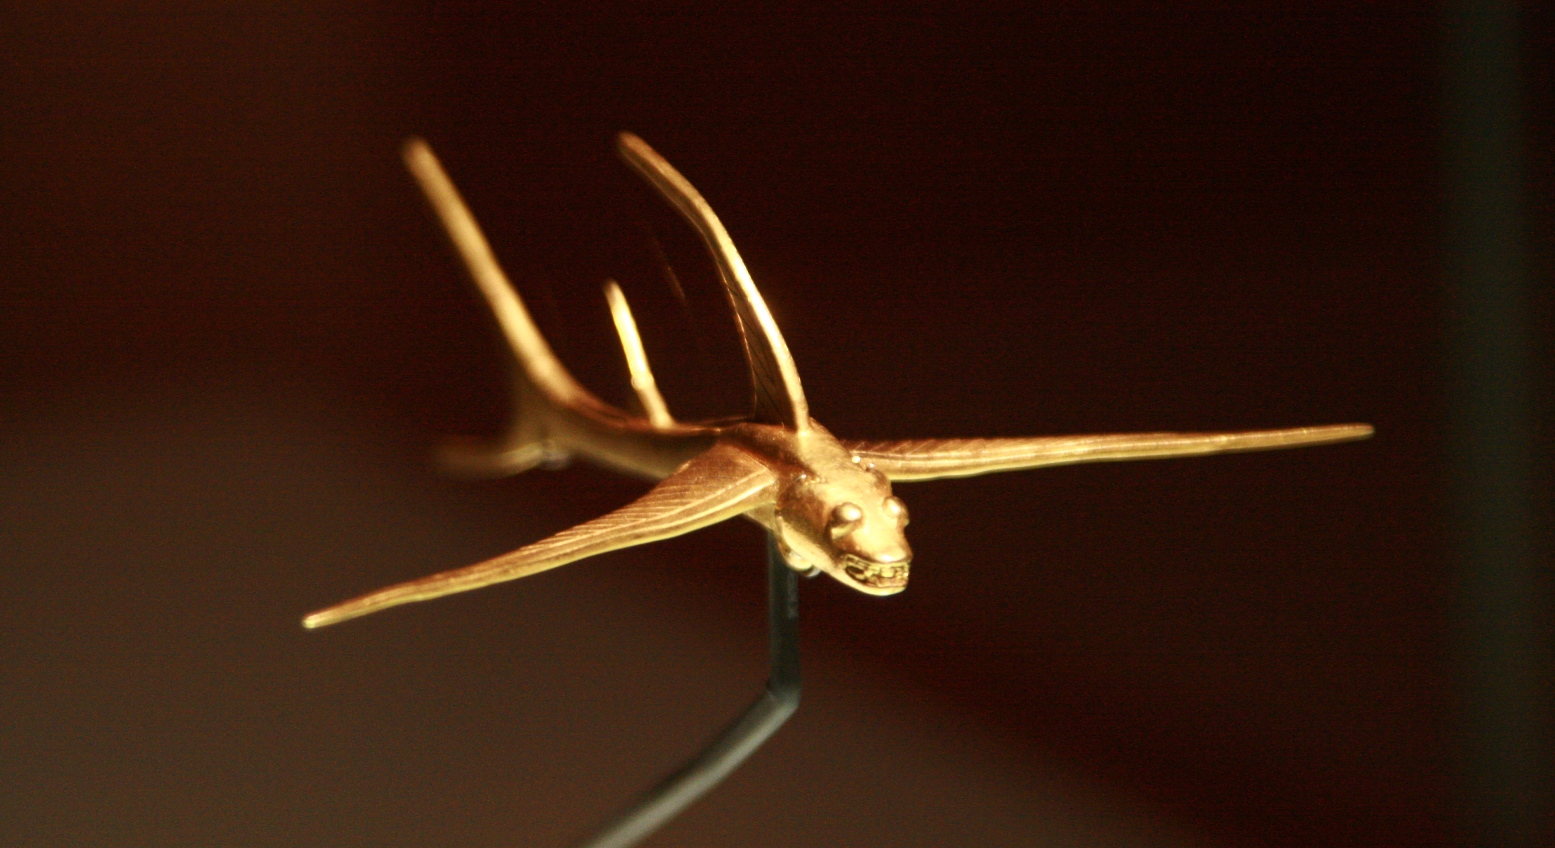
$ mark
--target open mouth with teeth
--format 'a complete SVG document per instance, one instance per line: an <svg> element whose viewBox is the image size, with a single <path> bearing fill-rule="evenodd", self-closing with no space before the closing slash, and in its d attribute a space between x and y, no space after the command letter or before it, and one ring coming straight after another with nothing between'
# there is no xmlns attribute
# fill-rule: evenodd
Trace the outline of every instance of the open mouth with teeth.
<svg viewBox="0 0 1555 848"><path fill-rule="evenodd" d="M865 587L873 589L903 589L907 584L910 564L906 562L886 563L877 563L851 556L847 556L843 563L843 570L850 578Z"/></svg>

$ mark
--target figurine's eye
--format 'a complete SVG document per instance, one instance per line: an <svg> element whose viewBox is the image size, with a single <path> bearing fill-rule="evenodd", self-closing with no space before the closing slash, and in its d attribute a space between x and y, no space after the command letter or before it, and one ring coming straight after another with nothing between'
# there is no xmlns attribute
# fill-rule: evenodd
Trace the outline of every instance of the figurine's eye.
<svg viewBox="0 0 1555 848"><path fill-rule="evenodd" d="M833 510L829 520L829 528L834 538L844 535L854 529L863 520L863 512L858 505L851 503L844 503L839 505Z"/></svg>
<svg viewBox="0 0 1555 848"><path fill-rule="evenodd" d="M904 503L898 497L892 496L886 499L884 503L884 507L887 513L896 517L904 527L908 523L909 519L907 509Z"/></svg>

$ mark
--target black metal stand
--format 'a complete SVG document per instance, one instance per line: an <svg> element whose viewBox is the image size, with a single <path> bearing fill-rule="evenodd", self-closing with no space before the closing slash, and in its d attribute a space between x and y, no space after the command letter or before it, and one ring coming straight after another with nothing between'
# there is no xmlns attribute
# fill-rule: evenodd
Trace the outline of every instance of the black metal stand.
<svg viewBox="0 0 1555 848"><path fill-rule="evenodd" d="M765 692L735 721L717 736L706 748L644 796L637 803L607 823L596 835L578 844L578 848L626 848L643 839L719 783L759 747L789 718L799 705L800 679L798 644L798 590L796 573L786 565L769 535L767 547L770 670Z"/></svg>

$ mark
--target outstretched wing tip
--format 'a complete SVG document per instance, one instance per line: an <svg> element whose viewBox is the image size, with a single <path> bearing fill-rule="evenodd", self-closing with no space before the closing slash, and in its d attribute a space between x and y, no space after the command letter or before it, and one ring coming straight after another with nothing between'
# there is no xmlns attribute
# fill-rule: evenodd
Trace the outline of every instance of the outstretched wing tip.
<svg viewBox="0 0 1555 848"><path fill-rule="evenodd" d="M301 621L303 629L316 630L362 617L405 602L401 601L384 604L359 604L366 596L307 614Z"/></svg>
<svg viewBox="0 0 1555 848"><path fill-rule="evenodd" d="M301 623L304 629L313 630L328 626L346 620L352 616L339 614L336 607L331 607L308 614L302 618Z"/></svg>
<svg viewBox="0 0 1555 848"><path fill-rule="evenodd" d="M1344 424L1321 425L1294 429L1288 432L1294 434L1288 444L1275 446L1299 447L1309 445L1331 444L1368 439L1375 435L1375 427L1368 423L1342 423Z"/></svg>
<svg viewBox="0 0 1555 848"><path fill-rule="evenodd" d="M1266 430L1207 433L1158 432L1048 437L973 439L929 439L894 442L849 442L850 449L878 466L893 481L923 480L1080 463L1177 457L1334 444L1371 438L1376 428L1363 422Z"/></svg>
<svg viewBox="0 0 1555 848"><path fill-rule="evenodd" d="M362 617L394 607L435 598L443 594L435 589L428 591L428 586L444 578L446 572L381 588L310 613L301 620L305 629L314 630Z"/></svg>
<svg viewBox="0 0 1555 848"><path fill-rule="evenodd" d="M386 587L307 614L301 620L302 628L309 630L316 630L368 615L386 608L402 604L415 599L386 597L387 593L396 587Z"/></svg>
<svg viewBox="0 0 1555 848"><path fill-rule="evenodd" d="M403 604L429 600L524 577L607 552L673 537L731 518L770 500L774 477L771 469L739 448L726 445L717 445L686 463L637 500L607 514L511 552L471 565L386 587L307 615L302 626L313 630Z"/></svg>

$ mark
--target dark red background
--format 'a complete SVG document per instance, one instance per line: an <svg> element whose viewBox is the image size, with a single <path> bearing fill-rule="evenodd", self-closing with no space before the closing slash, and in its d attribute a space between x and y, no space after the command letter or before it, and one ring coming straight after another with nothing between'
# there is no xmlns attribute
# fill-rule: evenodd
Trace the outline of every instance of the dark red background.
<svg viewBox="0 0 1555 848"><path fill-rule="evenodd" d="M0 91L5 229L0 238L0 396L6 527L0 643L0 841L9 844L564 844L690 750L755 690L760 677L760 537L738 525L323 633L301 634L295 615L368 588L491 555L626 502L642 486L585 467L478 486L441 480L425 458L444 434L496 432L506 413L504 349L396 159L402 137L422 133L440 151L557 350L584 382L620 403L627 391L598 284L613 275L632 299L672 408L684 415L739 413L746 390L728 317L690 237L613 158L613 133L637 131L693 180L727 223L787 336L818 419L840 436L998 435L1374 422L1379 437L1361 445L1200 460L1095 466L903 487L917 559L909 592L881 602L821 581L804 584L804 648L819 670L800 718L731 785L650 844L937 844L893 813L892 775L839 742L829 778L784 765L817 749L803 723L853 688L949 738L976 738L1096 802L1202 845L1442 845L1454 842L1454 721L1443 481L1436 21L1425 7L1200 10L1115 3L1041 14L971 16L929 4L864 15L825 10L802 15L386 9L8 13ZM669 621L730 634L725 672L702 671L696 630L661 669L634 659L645 630ZM968 819L964 844L1032 844L1038 832ZM689 290L682 310L661 277L655 237ZM1006 779L941 764L973 788Z"/></svg>

